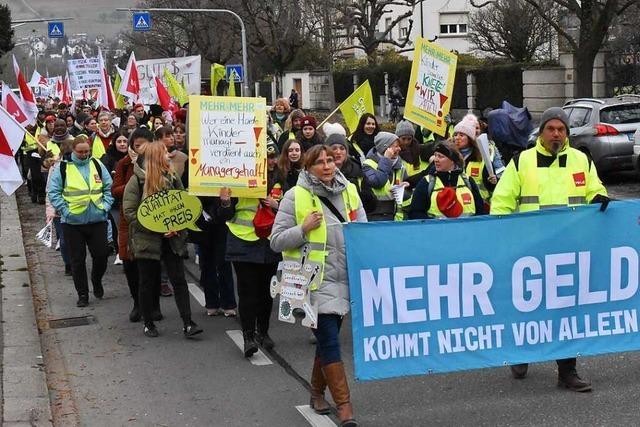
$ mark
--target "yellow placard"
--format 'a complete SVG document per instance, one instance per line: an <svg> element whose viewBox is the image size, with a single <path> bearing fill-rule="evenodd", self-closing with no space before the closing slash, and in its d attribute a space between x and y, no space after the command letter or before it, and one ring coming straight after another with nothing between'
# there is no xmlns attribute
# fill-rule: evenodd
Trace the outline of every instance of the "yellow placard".
<svg viewBox="0 0 640 427"><path fill-rule="evenodd" d="M202 213L202 204L198 198L190 195L185 190L165 190L156 193L142 200L137 212L137 219L142 226L151 231L163 233L188 229L200 231L195 223Z"/></svg>
<svg viewBox="0 0 640 427"><path fill-rule="evenodd" d="M450 110L455 78L457 62L457 56L443 48L423 38L417 38L404 113L405 118L442 136L445 135L447 125L444 119Z"/></svg>
<svg viewBox="0 0 640 427"><path fill-rule="evenodd" d="M243 97L189 96L189 194L204 196L217 196L223 187L230 187L233 197L260 198L266 197L267 187L266 122L266 102L264 98Z"/></svg>

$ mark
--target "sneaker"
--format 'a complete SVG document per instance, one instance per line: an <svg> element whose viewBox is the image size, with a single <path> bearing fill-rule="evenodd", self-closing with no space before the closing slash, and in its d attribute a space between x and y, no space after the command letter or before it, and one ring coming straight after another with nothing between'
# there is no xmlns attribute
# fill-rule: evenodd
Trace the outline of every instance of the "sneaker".
<svg viewBox="0 0 640 427"><path fill-rule="evenodd" d="M65 276L72 276L72 274L71 265L65 265Z"/></svg>
<svg viewBox="0 0 640 427"><path fill-rule="evenodd" d="M55 250L58 251L60 251L60 241L61 240L57 239Z"/></svg>
<svg viewBox="0 0 640 427"><path fill-rule="evenodd" d="M168 297L173 295L173 291L171 287L168 283L161 283L161 296L166 297Z"/></svg>
<svg viewBox="0 0 640 427"><path fill-rule="evenodd" d="M99 299L102 299L104 295L104 289L101 283L97 285L94 285L94 296Z"/></svg>
<svg viewBox="0 0 640 427"><path fill-rule="evenodd" d="M189 321L187 325L183 327L183 332L186 338L190 338L203 332L203 331L195 322L191 321Z"/></svg>
<svg viewBox="0 0 640 427"><path fill-rule="evenodd" d="M237 315L236 309L224 309L223 312L225 317L236 317Z"/></svg>
<svg viewBox="0 0 640 427"><path fill-rule="evenodd" d="M207 309L207 316L216 316L223 315L224 313L224 311L222 309L218 308L214 308L212 309Z"/></svg>
<svg viewBox="0 0 640 427"><path fill-rule="evenodd" d="M249 358L258 351L257 343L254 338L254 331L245 331L243 333L244 343L244 347L243 351L245 358Z"/></svg>
<svg viewBox="0 0 640 427"><path fill-rule="evenodd" d="M116 256L113 264L116 265L122 265L123 263L124 262L120 259L119 254L116 254Z"/></svg>
<svg viewBox="0 0 640 427"><path fill-rule="evenodd" d="M87 307L89 304L88 300L88 296L80 296L77 302L77 307Z"/></svg>
<svg viewBox="0 0 640 427"><path fill-rule="evenodd" d="M266 350L271 350L274 348L275 344L274 342L267 333L257 333L255 336L255 341Z"/></svg>
<svg viewBox="0 0 640 427"><path fill-rule="evenodd" d="M153 323L148 323L144 325L144 327L143 332L145 336L152 338L158 337L159 335L158 331Z"/></svg>

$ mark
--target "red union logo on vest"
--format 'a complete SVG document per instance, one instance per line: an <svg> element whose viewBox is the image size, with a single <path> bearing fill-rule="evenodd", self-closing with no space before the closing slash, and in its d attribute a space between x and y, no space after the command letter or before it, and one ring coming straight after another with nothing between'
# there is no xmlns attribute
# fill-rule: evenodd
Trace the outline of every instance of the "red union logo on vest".
<svg viewBox="0 0 640 427"><path fill-rule="evenodd" d="M587 185L586 184L585 172L580 172L578 173L574 173L573 176L574 182L576 187L579 187Z"/></svg>
<svg viewBox="0 0 640 427"><path fill-rule="evenodd" d="M102 181L99 175L99 174L95 173L97 174L94 174L94 179L95 183L99 184L103 182Z"/></svg>
<svg viewBox="0 0 640 427"><path fill-rule="evenodd" d="M467 205L472 203L471 195L467 193L463 193L461 196L463 203L463 204Z"/></svg>
<svg viewBox="0 0 640 427"><path fill-rule="evenodd" d="M472 167L471 170L471 174L470 172L471 177L478 177L479 175L479 168L477 167Z"/></svg>

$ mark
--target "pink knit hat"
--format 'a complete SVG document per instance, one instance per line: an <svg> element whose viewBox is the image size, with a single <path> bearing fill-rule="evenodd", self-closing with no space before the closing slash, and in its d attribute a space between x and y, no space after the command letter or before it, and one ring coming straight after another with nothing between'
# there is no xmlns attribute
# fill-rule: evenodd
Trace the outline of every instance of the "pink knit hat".
<svg viewBox="0 0 640 427"><path fill-rule="evenodd" d="M472 120L466 120L465 121L466 117L454 127L454 133L462 133L466 135L471 139L475 141L476 139L476 127Z"/></svg>

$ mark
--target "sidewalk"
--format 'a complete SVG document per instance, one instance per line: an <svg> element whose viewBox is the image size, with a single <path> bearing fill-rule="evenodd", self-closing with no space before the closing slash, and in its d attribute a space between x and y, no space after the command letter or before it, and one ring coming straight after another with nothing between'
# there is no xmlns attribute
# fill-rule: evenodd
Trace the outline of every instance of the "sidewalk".
<svg viewBox="0 0 640 427"><path fill-rule="evenodd" d="M2 329L2 350L3 354L2 373L2 418L3 426L52 426L50 403L38 330L36 322L30 278L23 244L22 231L15 195L9 197L0 191L0 262L2 266L0 273Z"/></svg>

